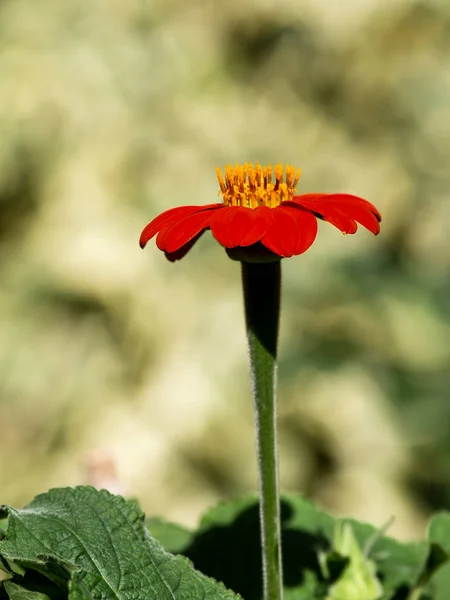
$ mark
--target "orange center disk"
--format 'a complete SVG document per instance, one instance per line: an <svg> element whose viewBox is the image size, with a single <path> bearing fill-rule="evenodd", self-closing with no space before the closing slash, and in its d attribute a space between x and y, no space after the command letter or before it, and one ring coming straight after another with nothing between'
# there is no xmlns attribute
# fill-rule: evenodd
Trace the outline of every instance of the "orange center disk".
<svg viewBox="0 0 450 600"><path fill-rule="evenodd" d="M285 170L282 164L278 164L272 169L270 164L262 167L259 163L255 165L247 163L233 167L229 165L225 167L225 178L219 167L216 170L223 202L227 206L240 206L254 209L260 206L267 206L273 208L279 205L284 201L291 200L294 195L296 186L300 177L300 170L290 165L286 165Z"/></svg>

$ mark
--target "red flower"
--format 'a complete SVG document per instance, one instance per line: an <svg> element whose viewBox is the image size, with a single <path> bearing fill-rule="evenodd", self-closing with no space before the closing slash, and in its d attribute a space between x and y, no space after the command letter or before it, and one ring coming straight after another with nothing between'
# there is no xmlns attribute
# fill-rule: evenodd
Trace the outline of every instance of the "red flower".
<svg viewBox="0 0 450 600"><path fill-rule="evenodd" d="M259 247L272 256L289 257L305 252L314 242L318 230L317 218L327 221L346 234L356 233L357 222L377 236L380 230L381 215L371 203L359 197L347 194L315 194L293 195L300 176L300 171L286 165L285 174L281 164L275 166L273 171L270 165L264 167L245 164L225 167L225 181L219 168L217 172L223 202L199 206L182 206L167 210L150 222L141 233L140 244L142 248L157 234L156 243L159 249L165 252L167 258L172 261L182 258L206 230L210 229L218 242L227 249Z"/></svg>

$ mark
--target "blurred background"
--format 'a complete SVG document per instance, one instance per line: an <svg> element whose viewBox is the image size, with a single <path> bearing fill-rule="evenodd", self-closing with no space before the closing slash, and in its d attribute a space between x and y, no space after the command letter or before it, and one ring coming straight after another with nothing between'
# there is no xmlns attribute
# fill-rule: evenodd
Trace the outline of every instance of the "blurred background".
<svg viewBox="0 0 450 600"><path fill-rule="evenodd" d="M21 506L50 487L91 483L139 498L144 510L192 526L211 504L257 488L253 425L238 266L207 233L183 261L171 265L151 242L143 253L137 242L142 227L161 211L177 205L216 202L215 166L244 161L287 162L303 168L298 193L339 191L361 195L377 205L384 217L381 235L376 239L364 229L347 237L323 222L316 242L305 255L285 262L279 372L281 478L284 489L305 493L336 513L355 516L381 526L394 514L392 533L408 540L422 535L430 511L450 508L450 4L444 1L383 0L230 0L152 0L1 0L0 9L0 502Z"/></svg>

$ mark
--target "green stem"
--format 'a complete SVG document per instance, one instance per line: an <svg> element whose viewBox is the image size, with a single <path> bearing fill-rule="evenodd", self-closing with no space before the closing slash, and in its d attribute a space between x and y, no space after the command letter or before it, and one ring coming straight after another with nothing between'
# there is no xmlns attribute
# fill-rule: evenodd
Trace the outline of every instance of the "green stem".
<svg viewBox="0 0 450 600"><path fill-rule="evenodd" d="M410 593L407 598L407 600L420 600L420 598L422 594L422 589L419 587L414 587L410 592Z"/></svg>
<svg viewBox="0 0 450 600"><path fill-rule="evenodd" d="M414 587L409 594L407 600L420 600L420 596L422 595L422 590L423 589Z"/></svg>
<svg viewBox="0 0 450 600"><path fill-rule="evenodd" d="M247 335L252 382L258 456L260 499L261 538L262 550L264 594L264 600L283 600L283 591L281 547L280 504L277 458L276 405L276 364L279 321L281 274L281 260L273 262L259 263L250 263L242 262L242 275Z"/></svg>

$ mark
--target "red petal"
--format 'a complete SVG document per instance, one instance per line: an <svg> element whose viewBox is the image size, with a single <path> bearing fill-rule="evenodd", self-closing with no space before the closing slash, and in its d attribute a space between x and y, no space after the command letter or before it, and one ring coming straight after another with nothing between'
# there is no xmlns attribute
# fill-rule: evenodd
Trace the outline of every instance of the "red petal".
<svg viewBox="0 0 450 600"><path fill-rule="evenodd" d="M148 241L162 229L166 228L180 219L193 213L208 209L214 206L222 206L218 204L210 204L212 205L198 206L183 206L170 209L162 213L150 222L142 231L139 242L142 249L144 248Z"/></svg>
<svg viewBox="0 0 450 600"><path fill-rule="evenodd" d="M224 247L231 247L230 231L231 231L230 223L233 217L234 209L238 209L240 207L226 207L224 204L223 210L216 211L212 218L210 223L211 231L216 240Z"/></svg>
<svg viewBox="0 0 450 600"><path fill-rule="evenodd" d="M166 228L159 233L157 237L157 247L167 253L174 253L196 236L204 229L209 227L212 216L217 209L220 209L224 206L221 204L215 204L212 208L191 214Z"/></svg>
<svg viewBox="0 0 450 600"><path fill-rule="evenodd" d="M231 248L239 246L249 246L261 240L268 230L272 221L271 209L265 206L261 206L255 209L243 207L225 207L223 211L217 211L211 221L211 231L218 242L227 248Z"/></svg>
<svg viewBox="0 0 450 600"><path fill-rule="evenodd" d="M340 212L351 219L353 219L370 231L375 235L378 235L380 231L380 225L379 220L375 214L362 205L354 203L341 203L336 200L336 207Z"/></svg>
<svg viewBox="0 0 450 600"><path fill-rule="evenodd" d="M165 253L166 257L170 262L174 262L183 258L187 254L197 241L203 234L205 230L203 230L187 243L176 251L171 253L167 252Z"/></svg>
<svg viewBox="0 0 450 600"><path fill-rule="evenodd" d="M320 214L322 218L336 227L345 234L353 234L357 231L358 227L356 221L342 214L336 207L330 206L325 209L324 208Z"/></svg>
<svg viewBox="0 0 450 600"><path fill-rule="evenodd" d="M381 215L375 206L366 200L357 196L349 194L330 194L329 197L331 201L336 202L336 205L341 204L347 206L356 206L361 208L373 214L376 218L379 223L382 219Z"/></svg>
<svg viewBox="0 0 450 600"><path fill-rule="evenodd" d="M265 246L274 253L282 257L289 257L295 254L296 249L299 244L300 233L296 224L296 220L289 211L280 206L270 210L273 216L273 220L271 225L265 236L261 240L264 246Z"/></svg>
<svg viewBox="0 0 450 600"><path fill-rule="evenodd" d="M318 193L314 194L307 194L295 196L291 200L312 210L320 212L320 208L324 208L324 204L343 205L356 205L366 209L374 214L378 221L381 221L381 215L374 205L360 197L349 194L329 194Z"/></svg>
<svg viewBox="0 0 450 600"><path fill-rule="evenodd" d="M347 194L306 194L308 195L297 196L293 198L293 202L298 204L313 211L327 221L331 223L345 233L355 233L357 229L356 221L376 235L380 232L379 220L381 222L381 216L376 207L367 201L359 197Z"/></svg>
<svg viewBox="0 0 450 600"><path fill-rule="evenodd" d="M318 224L316 216L311 211L307 210L296 204L286 201L281 204L281 208L289 213L291 217L295 220L299 234L297 245L293 254L298 255L306 251L311 246L315 239L318 231Z"/></svg>

